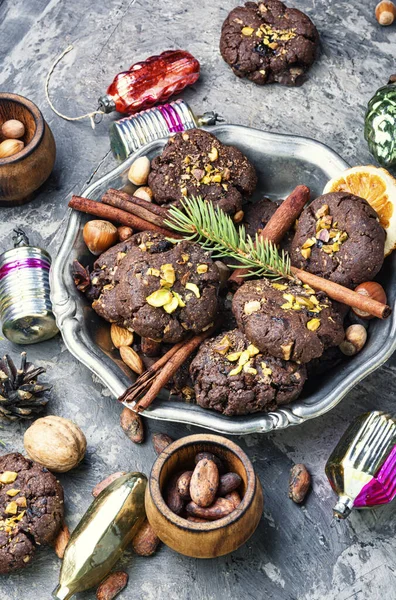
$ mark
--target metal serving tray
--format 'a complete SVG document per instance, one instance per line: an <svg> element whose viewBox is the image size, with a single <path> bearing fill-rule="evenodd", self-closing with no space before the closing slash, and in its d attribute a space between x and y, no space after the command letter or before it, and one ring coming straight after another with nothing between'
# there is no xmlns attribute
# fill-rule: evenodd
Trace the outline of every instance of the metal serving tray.
<svg viewBox="0 0 396 600"><path fill-rule="evenodd" d="M145 413L149 418L188 423L226 434L244 434L256 432L265 432L298 424L318 416L333 408L358 382L385 362L396 348L396 313L384 322L374 318L370 323L369 339L364 349L355 357L332 370L330 374L308 381L300 398L289 405L273 412L233 417L226 417L192 404L170 398L166 389ZM112 346L109 333L109 324L96 315L82 294L75 289L71 273L72 262L76 259L85 265L93 263L93 258L87 250L82 238L82 229L89 217L75 211L71 211L65 237L52 269L52 302L58 325L68 350L102 380L115 397L119 397L131 383L130 374ZM273 199L284 198L298 184L306 184L311 188L313 197L320 195L327 181L350 166L325 145L307 138L275 134L237 125L219 125L208 129L223 142L237 146L256 167L259 179L253 202L265 195ZM151 159L161 151L167 139L152 142L139 150L118 167L86 189L82 195L98 201L108 188L128 188L127 172L133 161L144 154ZM396 252L387 261L379 279L387 291L389 304L394 306L396 293Z"/></svg>

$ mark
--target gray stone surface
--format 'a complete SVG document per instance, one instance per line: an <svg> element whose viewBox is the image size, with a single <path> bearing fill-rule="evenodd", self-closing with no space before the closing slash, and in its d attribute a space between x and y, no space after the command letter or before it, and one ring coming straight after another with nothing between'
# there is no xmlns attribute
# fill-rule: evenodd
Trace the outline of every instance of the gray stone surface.
<svg viewBox="0 0 396 600"><path fill-rule="evenodd" d="M88 122L69 123L53 115L44 97L44 80L54 58L71 42L76 47L59 66L52 79L51 94L59 110L74 116L95 108L97 99L117 72L137 61L168 48L183 47L193 52L202 62L202 78L184 97L197 112L216 108L229 121L275 131L309 136L327 143L353 165L372 162L363 138L364 107L373 93L393 73L396 50L396 27L380 28L373 15L375 2L311 0L290 1L311 15L321 34L321 55L304 86L293 90L277 86L260 88L235 78L218 53L220 25L235 1L211 2L112 0L103 3L86 0L0 0L0 90L23 94L39 105L55 135L58 150L55 171L34 202L18 209L1 209L0 250L10 247L12 226L22 225L35 243L56 253L63 233L68 198L115 165L108 148L107 120L93 132ZM240 598L286 600L396 600L396 552L394 505L352 515L348 522L332 527L331 508L335 499L323 471L328 455L352 418L369 409L394 410L395 359L358 385L331 413L298 427L265 436L253 435L237 440L252 458L264 488L266 503L261 525L246 546L229 556L211 561L185 558L162 546L153 558L143 559L127 553L122 562L130 575L130 584L120 597L141 600L236 600ZM142 470L148 473L155 456L149 442L137 448L126 439L118 423L120 408L88 371L71 357L59 338L30 348L29 357L48 368L48 380L54 385L50 412L74 419L83 428L88 440L87 458L79 468L60 477L66 491L67 521L73 528L91 502L90 490L96 482L116 470ZM44 549L35 563L23 572L0 579L1 600L46 599L56 584L60 563L51 550ZM287 497L288 472L294 462L305 462L313 475L313 490L303 508L292 504ZM5 451L23 450L23 424L0 429ZM147 422L147 439L152 431L165 431L177 438L198 429ZM18 353L20 349L1 338L0 352ZM94 599L93 591L80 595L80 599Z"/></svg>

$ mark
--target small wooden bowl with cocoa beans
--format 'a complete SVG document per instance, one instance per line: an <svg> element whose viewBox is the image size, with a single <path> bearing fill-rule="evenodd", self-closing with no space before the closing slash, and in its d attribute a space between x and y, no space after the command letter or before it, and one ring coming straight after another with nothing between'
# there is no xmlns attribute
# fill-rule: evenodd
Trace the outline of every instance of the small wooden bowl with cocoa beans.
<svg viewBox="0 0 396 600"><path fill-rule="evenodd" d="M158 537L168 546L181 554L197 558L213 558L227 554L237 549L249 539L257 527L263 511L263 494L260 482L247 455L233 442L219 436L208 434L198 434L182 438L167 446L154 463L149 479L145 499L147 518Z"/></svg>

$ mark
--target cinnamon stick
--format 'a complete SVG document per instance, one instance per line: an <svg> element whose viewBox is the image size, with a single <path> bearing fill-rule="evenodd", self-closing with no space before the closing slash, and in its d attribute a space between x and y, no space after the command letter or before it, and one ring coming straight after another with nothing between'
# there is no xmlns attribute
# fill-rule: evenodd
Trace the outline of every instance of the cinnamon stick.
<svg viewBox="0 0 396 600"><path fill-rule="evenodd" d="M213 333L213 327L209 330L201 333L178 345L180 347L164 362L165 355L151 367L151 370L156 372L150 377L146 377L144 383L139 385L139 379L144 379L145 373L119 398L120 401L129 402L135 412L140 412L146 409L155 399L162 388L164 387L179 368L202 342ZM138 400L136 400L143 392L145 394ZM157 366L159 362L161 366Z"/></svg>
<svg viewBox="0 0 396 600"><path fill-rule="evenodd" d="M129 226L138 231L153 231L168 236L170 235L175 238L182 238L180 235L163 227L160 227L127 212L99 202L86 198L73 195L69 203L69 207L82 212L125 225Z"/></svg>
<svg viewBox="0 0 396 600"><path fill-rule="evenodd" d="M169 218L169 209L164 206L157 205L153 202L149 202L137 196L131 195L121 190L117 190L110 187L107 193L111 193L138 206L145 208L154 214L165 219Z"/></svg>
<svg viewBox="0 0 396 600"><path fill-rule="evenodd" d="M268 240L275 244L279 243L301 213L310 196L310 191L308 187L304 185L298 185L284 201L282 202L259 235L259 240ZM244 276L249 273L249 269L244 268L234 270L228 281L241 285L245 280Z"/></svg>
<svg viewBox="0 0 396 600"><path fill-rule="evenodd" d="M343 286L300 269L292 266L291 273L300 280L314 289L323 292L331 299L366 312L378 318L385 319L390 316L392 311L391 307L375 300L371 298L358 293Z"/></svg>
<svg viewBox="0 0 396 600"><path fill-rule="evenodd" d="M106 204L125 211L160 227L164 227L164 217L160 216L149 210L151 203L130 196L124 192L112 189L108 189L102 197L102 202ZM135 202L135 200L140 200L145 204L149 207L140 204Z"/></svg>

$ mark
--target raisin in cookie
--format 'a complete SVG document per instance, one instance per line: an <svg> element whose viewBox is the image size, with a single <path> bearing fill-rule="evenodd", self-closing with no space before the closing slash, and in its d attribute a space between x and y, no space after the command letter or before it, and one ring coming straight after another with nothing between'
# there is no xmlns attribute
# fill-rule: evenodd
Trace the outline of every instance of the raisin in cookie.
<svg viewBox="0 0 396 600"><path fill-rule="evenodd" d="M97 299L92 304L93 309L106 320L135 331L138 335L167 343L176 343L185 338L190 332L196 333L207 330L216 320L218 307L219 272L209 253L204 251L199 245L184 241L174 245L160 234L144 232L135 235L102 254L94 265L94 270L91 276L91 283L98 291Z"/></svg>
<svg viewBox="0 0 396 600"><path fill-rule="evenodd" d="M364 199L345 192L323 194L304 209L299 219L292 245L291 256L293 264L310 272L345 286L352 288L365 281L372 280L379 271L383 263L384 257L385 232L378 220L377 214Z"/></svg>
<svg viewBox="0 0 396 600"><path fill-rule="evenodd" d="M306 366L290 361L286 361L261 352L246 337L241 331L236 329L224 333L202 344L191 366L190 371L193 377L197 403L204 408L210 408L228 416L249 414L257 412L274 410L279 406L295 400L300 394L306 379Z"/></svg>
<svg viewBox="0 0 396 600"><path fill-rule="evenodd" d="M295 85L302 82L304 74L313 63L316 56L319 39L318 33L310 18L297 9L287 7L278 0L265 0L261 2L248 2L243 6L235 8L228 16L223 24L220 43L220 51L223 58L237 76L247 78L260 85L276 82L286 85Z"/></svg>
<svg viewBox="0 0 396 600"><path fill-rule="evenodd" d="M256 188L257 178L254 167L242 153L235 147L222 144L214 135L199 129L194 129L183 133L179 133L170 139L159 156L153 159L148 182L154 197L154 201L160 204L175 203L188 196L199 196L212 202L227 213L233 215L241 210L246 197L250 196Z"/></svg>
<svg viewBox="0 0 396 600"><path fill-rule="evenodd" d="M275 357L305 363L322 355L326 348L340 344L345 337L341 317L327 297L322 292L316 292L308 286L300 286L287 281L272 282L263 279L245 282L235 294L233 300L233 309L239 328L260 351L268 353Z"/></svg>
<svg viewBox="0 0 396 600"><path fill-rule="evenodd" d="M0 573L4 574L26 566L34 556L37 545L50 544L54 539L62 523L64 512L62 487L53 474L43 467L17 453L12 453L0 457Z"/></svg>

